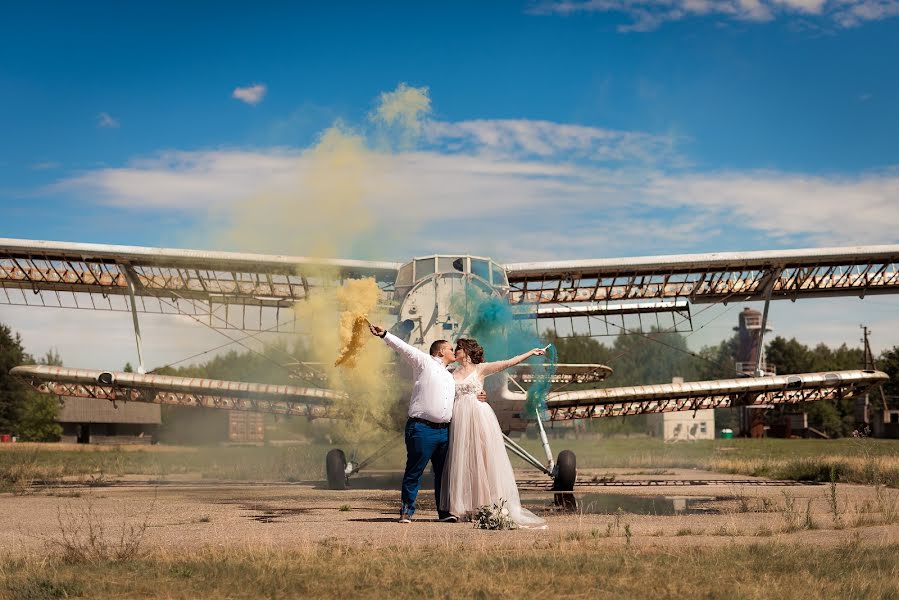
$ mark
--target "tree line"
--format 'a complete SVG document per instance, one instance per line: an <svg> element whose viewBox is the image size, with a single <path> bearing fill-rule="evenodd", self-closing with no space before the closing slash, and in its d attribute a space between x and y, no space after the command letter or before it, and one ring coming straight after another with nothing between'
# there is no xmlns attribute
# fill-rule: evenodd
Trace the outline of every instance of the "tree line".
<svg viewBox="0 0 899 600"><path fill-rule="evenodd" d="M735 362L737 336L696 351L689 350L686 336L679 333L653 331L645 334L618 335L607 344L587 336L561 337L550 331L546 336L556 347L559 363L597 363L611 366L615 373L600 386L611 387L671 382L673 377L682 377L686 382L737 377ZM38 393L9 375L10 368L23 364L42 364L63 365L59 355L53 351L36 359L25 352L20 336L0 323L0 433L14 434L24 441L51 441L59 438L62 429L56 421L60 402L54 397ZM234 350L188 366L166 366L152 371L159 374L266 383L291 384L309 386L315 383L291 379L292 363L302 362L308 353L303 343L289 344L285 341L278 341L257 352ZM808 346L796 340L777 336L766 345L767 363L775 365L778 375L863 368L864 358L862 349L849 347L845 344L834 349L824 344ZM852 400L808 403L803 409L809 413L810 424L833 436L849 435L854 429ZM610 433L645 432L645 419L642 415L612 419L601 419L588 423L588 429ZM899 346L880 353L875 364L892 378L883 388L888 398L899 399ZM735 412L724 408L716 413L717 427L735 426ZM163 407L163 425L178 414L172 407Z"/></svg>

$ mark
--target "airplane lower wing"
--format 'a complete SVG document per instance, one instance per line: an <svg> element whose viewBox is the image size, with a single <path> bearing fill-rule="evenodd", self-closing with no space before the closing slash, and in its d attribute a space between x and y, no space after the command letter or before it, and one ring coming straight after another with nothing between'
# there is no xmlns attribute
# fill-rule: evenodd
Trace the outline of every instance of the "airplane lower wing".
<svg viewBox="0 0 899 600"><path fill-rule="evenodd" d="M550 392L546 401L549 420L556 421L733 407L786 404L853 397L889 380L888 374L878 371L845 371L626 387ZM14 367L10 374L25 381L40 392L65 396L259 412L320 418L337 418L329 406L343 395L339 392L322 388L309 388L191 378L31 365ZM511 417L523 426L528 422L520 413L526 401L526 394L503 389L498 402L491 400L501 422ZM567 377L598 381L611 370L601 365L578 365L588 368L564 373Z"/></svg>
<svg viewBox="0 0 899 600"><path fill-rule="evenodd" d="M63 397L98 398L118 402L132 401L192 407L213 408L320 418L332 417L331 402L343 396L338 392L321 388L309 388L157 375L149 375L47 366L29 365L15 367L9 372L14 376L25 381L38 391Z"/></svg>
<svg viewBox="0 0 899 600"><path fill-rule="evenodd" d="M575 419L596 418L745 406L761 406L847 398L863 393L870 388L888 381L890 376L880 371L848 370L844 371L681 383L570 391L550 393L546 401L550 420L557 421Z"/></svg>

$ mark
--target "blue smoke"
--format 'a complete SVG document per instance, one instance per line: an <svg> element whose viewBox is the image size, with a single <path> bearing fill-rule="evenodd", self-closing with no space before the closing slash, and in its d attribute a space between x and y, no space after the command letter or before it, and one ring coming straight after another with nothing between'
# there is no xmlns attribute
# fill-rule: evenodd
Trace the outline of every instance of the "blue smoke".
<svg viewBox="0 0 899 600"><path fill-rule="evenodd" d="M533 320L523 319L516 319L508 302L504 299L486 295L472 288L467 288L465 295L461 294L453 299L453 311L459 318L463 335L477 340L484 349L486 361L495 361L507 359L545 345L537 333ZM546 407L545 401L551 387L551 378L554 373L557 360L557 353L554 345L547 349L547 355L543 357L531 357L525 362L531 366L535 379L527 391L527 401L524 414L525 418L534 419L538 409L542 412Z"/></svg>

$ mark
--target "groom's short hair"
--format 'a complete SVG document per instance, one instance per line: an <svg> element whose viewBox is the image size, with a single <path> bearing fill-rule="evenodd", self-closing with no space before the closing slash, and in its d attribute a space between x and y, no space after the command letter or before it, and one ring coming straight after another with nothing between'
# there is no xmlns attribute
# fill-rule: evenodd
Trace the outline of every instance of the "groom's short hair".
<svg viewBox="0 0 899 600"><path fill-rule="evenodd" d="M444 344L448 344L451 343L447 340L441 340L437 340L432 343L430 347L429 354L432 356L437 356L441 349Z"/></svg>

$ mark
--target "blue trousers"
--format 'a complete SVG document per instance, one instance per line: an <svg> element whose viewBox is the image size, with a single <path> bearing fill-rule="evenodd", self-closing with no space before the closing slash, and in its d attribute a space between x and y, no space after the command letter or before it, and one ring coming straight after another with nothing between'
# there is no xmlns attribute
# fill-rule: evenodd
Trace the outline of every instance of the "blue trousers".
<svg viewBox="0 0 899 600"><path fill-rule="evenodd" d="M428 462L431 462L434 479L434 485L436 502L439 507L443 471L448 449L448 428L435 428L423 423L410 420L406 422L405 433L405 441L407 453L407 460L402 485L402 513L409 516L413 515L416 509L416 500L421 484L421 479ZM446 517L445 513L438 511L440 518Z"/></svg>

